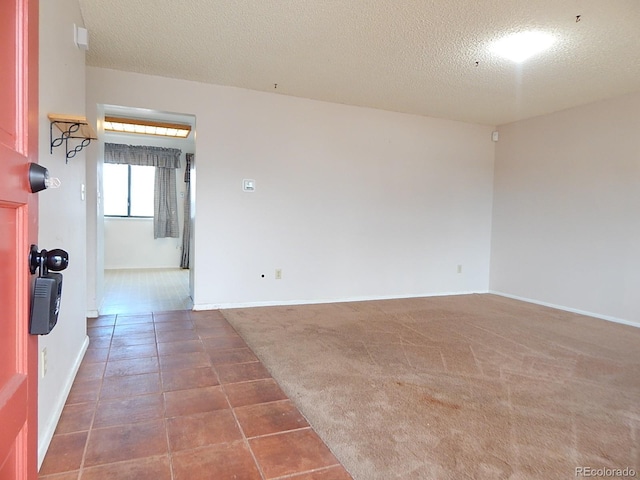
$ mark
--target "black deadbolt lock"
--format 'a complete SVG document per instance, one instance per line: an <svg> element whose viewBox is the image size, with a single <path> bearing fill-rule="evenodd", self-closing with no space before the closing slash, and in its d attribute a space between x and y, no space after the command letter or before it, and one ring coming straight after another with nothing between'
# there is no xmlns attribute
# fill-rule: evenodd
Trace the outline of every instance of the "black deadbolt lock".
<svg viewBox="0 0 640 480"><path fill-rule="evenodd" d="M45 189L49 187L50 182L48 169L38 164L30 163L29 166L29 170L28 174L30 187L32 193L36 193Z"/></svg>

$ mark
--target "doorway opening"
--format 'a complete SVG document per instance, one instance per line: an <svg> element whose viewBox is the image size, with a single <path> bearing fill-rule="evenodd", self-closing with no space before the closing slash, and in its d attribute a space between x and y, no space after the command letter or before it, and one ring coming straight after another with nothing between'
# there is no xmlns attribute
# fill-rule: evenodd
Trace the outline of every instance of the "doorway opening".
<svg viewBox="0 0 640 480"><path fill-rule="evenodd" d="M191 184L191 174L195 168L195 116L122 106L103 105L101 118L114 117L188 125L192 132L185 138L122 132L100 131L103 143L145 148L156 151L164 150L179 151L179 162L174 169L175 179L169 184L175 191L175 213L177 217L177 228L170 234L158 234L154 209L154 196L158 204L156 166L114 163L113 159L106 160L103 148L98 163L98 185L99 192L98 213L101 236L99 240L98 256L102 256L98 275L102 275L103 294L99 311L100 315L143 313L193 309L193 254L191 234L195 217L194 190Z"/></svg>

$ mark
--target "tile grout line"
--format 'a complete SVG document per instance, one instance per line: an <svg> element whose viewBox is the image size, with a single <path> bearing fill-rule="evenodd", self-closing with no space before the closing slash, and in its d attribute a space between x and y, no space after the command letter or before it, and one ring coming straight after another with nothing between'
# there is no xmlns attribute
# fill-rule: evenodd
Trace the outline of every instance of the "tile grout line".
<svg viewBox="0 0 640 480"><path fill-rule="evenodd" d="M212 368L221 387L228 405L237 427L242 437L243 443L249 452L253 460L257 470L262 480L266 480L266 476L257 460L252 448L238 419L229 399L225 386L221 381L219 373L213 361L209 355L209 360ZM204 343L199 333L198 336L204 347ZM227 322L225 318L225 322Z"/></svg>
<svg viewBox="0 0 640 480"><path fill-rule="evenodd" d="M285 431L275 432L268 434L259 435L255 437L251 437L251 439L269 437L292 432L305 430L309 430L319 437L322 444L328 448L325 441L319 436L313 427L291 399L285 392L286 398L284 399L276 400L268 402L263 402L260 404L269 404L279 402L289 401L306 422L308 426ZM339 459L330 451L337 463L331 465L305 471L301 472L295 472L282 476L270 479L271 480L283 480L294 477L301 474L308 474L323 471L338 466L344 468ZM231 325L222 312L219 311L227 323L240 338L244 339L233 325ZM246 347L257 357L257 362L245 362L248 363L259 363L264 367L262 362L245 340ZM235 408L242 408L233 406L232 411L241 430L244 437L244 432L240 426L235 413ZM269 378L273 379L277 386L281 388L269 371ZM253 450L249 445L250 450L257 464ZM244 383L257 380L249 380L244 382L236 382L239 383ZM347 472L350 477L351 473Z"/></svg>
<svg viewBox="0 0 640 480"><path fill-rule="evenodd" d="M94 405L94 409L91 421L89 427L80 465L78 471L78 480L81 480L83 475L89 443L94 429L94 425L98 410L98 406L104 382L108 360L111 353L113 334L115 330L115 326L117 321L117 315L115 316L109 343L107 358L104 363L104 368L101 376L97 394Z"/></svg>
<svg viewBox="0 0 640 480"><path fill-rule="evenodd" d="M227 393L223 385L223 389L228 402L230 406L230 409L236 423L236 425L239 430L243 440L243 442L247 448L261 477L262 480L266 480L266 476L263 471L261 466L257 460L257 459L249 441L238 419L234 409L231 405L228 399Z"/></svg>
<svg viewBox="0 0 640 480"><path fill-rule="evenodd" d="M279 402L289 401L300 415L307 421L307 426L284 431L273 432L268 434L259 435L249 438L253 439L264 438L306 430L310 431L317 435L317 433L287 395L285 399L275 400L267 402L261 402L259 405L273 404ZM242 405L238 407L233 407L229 401L233 416L246 444L263 479L266 480L266 476L263 471L256 457L250 442L238 420L235 409L250 405ZM277 477L279 479L291 478L297 475L312 473L329 469L341 465L338 459L334 456L337 463L331 465L309 470L294 472L285 476ZM272 379L280 389L280 387L278 383L271 375L266 379L249 380L241 382L235 382L232 384L244 383ZM232 325L225 318L225 322L230 325L237 336L242 337ZM245 362L242 364L251 363L258 363L264 367L261 360L256 356L258 362ZM245 345L251 352L255 354L249 345ZM225 385L221 383L226 394ZM324 440L320 439L325 446ZM217 370L212 364L217 374ZM277 480L276 478L271 480Z"/></svg>
<svg viewBox="0 0 640 480"><path fill-rule="evenodd" d="M305 430L309 430L314 433L316 433L311 425L307 425L307 426L295 428L287 430L280 431L268 433L247 437L248 440L260 439L265 438L272 437L284 434L288 434L294 432L299 432ZM258 405L264 405L267 403L262 403ZM297 472L300 473L307 473L306 472Z"/></svg>
<svg viewBox="0 0 640 480"><path fill-rule="evenodd" d="M296 472L277 477L274 477L268 480L285 480L293 478L302 474L311 474L326 471L336 467L340 467L345 468L339 463L335 464L321 467L302 472Z"/></svg>
<svg viewBox="0 0 640 480"><path fill-rule="evenodd" d="M152 320L154 329L156 353L158 356L158 363L160 387L163 403L163 422L165 434L165 439L167 447L167 454L169 462L169 467L171 480L175 480L173 460L173 452L171 446L169 435L169 431L166 407L166 399L163 381L162 368L160 362L160 357L158 347L158 340L156 328L155 314L152 313Z"/></svg>

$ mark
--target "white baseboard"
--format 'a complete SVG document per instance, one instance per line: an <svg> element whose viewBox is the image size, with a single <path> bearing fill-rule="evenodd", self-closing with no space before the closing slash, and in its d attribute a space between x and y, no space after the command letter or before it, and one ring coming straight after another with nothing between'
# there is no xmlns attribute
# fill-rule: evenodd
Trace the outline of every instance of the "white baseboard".
<svg viewBox="0 0 640 480"><path fill-rule="evenodd" d="M199 311L225 309L299 305L334 303L340 303L364 301L387 300L409 298L477 294L484 294L489 293L504 297L570 312L592 317L616 323L618 323L640 328L640 323L627 320L611 316L608 316L541 301L497 291L490 290L486 291L444 292L420 294L385 296L371 296L325 299L274 301L225 303L207 304L209 303L194 304L193 311Z"/></svg>
<svg viewBox="0 0 640 480"><path fill-rule="evenodd" d="M487 293L487 291L466 291L464 292L443 292L419 294L398 295L384 296L369 296L327 299L294 300L278 301L269 301L229 303L207 304L194 304L193 311L243 308L278 306L305 305L318 304L341 303L367 301L386 300L413 298L475 294L482 293Z"/></svg>
<svg viewBox="0 0 640 480"><path fill-rule="evenodd" d="M627 320L611 316L603 315L592 312L585 311L564 306L536 300L509 294L502 292L490 290L489 293L517 300L535 304L569 312L592 317L616 323L623 324L635 327L640 328L640 323Z"/></svg>
<svg viewBox="0 0 640 480"><path fill-rule="evenodd" d="M77 373L89 345L89 337L86 336L81 349L75 360L71 371L64 385L61 386L62 393L58 398L58 402L55 407L54 414L49 423L42 431L38 439L38 470L39 470L45 457L56 428Z"/></svg>
<svg viewBox="0 0 640 480"><path fill-rule="evenodd" d="M99 316L99 311L97 310L88 310L86 314L86 317L89 318L98 318Z"/></svg>

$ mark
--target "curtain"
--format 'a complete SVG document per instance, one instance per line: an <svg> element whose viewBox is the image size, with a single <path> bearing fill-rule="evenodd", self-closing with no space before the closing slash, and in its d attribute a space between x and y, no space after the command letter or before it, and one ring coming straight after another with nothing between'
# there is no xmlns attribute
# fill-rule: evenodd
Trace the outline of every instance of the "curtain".
<svg viewBox="0 0 640 480"><path fill-rule="evenodd" d="M137 146L109 143L105 143L104 163L150 166L165 168L180 168L180 160L181 150L172 148L167 148L147 146Z"/></svg>
<svg viewBox="0 0 640 480"><path fill-rule="evenodd" d="M177 212L176 179L176 170L173 168L166 168L156 167L155 174L154 207L154 239L168 237L175 238L179 238L179 232Z"/></svg>
<svg viewBox="0 0 640 480"><path fill-rule="evenodd" d="M184 202L184 219L182 243L182 251L181 268L188 269L190 265L190 251L191 229L191 192L190 171L194 158L194 154L190 153L186 153L186 162L184 178L186 192Z"/></svg>
<svg viewBox="0 0 640 480"><path fill-rule="evenodd" d="M176 177L175 169L180 168L180 161L181 149L146 146L137 146L109 143L105 143L105 152L104 159L105 163L151 166L155 166L154 213L154 239L168 237L179 238L179 231L177 213Z"/></svg>

